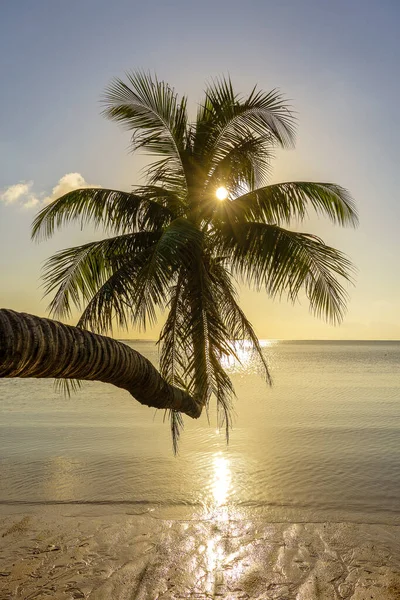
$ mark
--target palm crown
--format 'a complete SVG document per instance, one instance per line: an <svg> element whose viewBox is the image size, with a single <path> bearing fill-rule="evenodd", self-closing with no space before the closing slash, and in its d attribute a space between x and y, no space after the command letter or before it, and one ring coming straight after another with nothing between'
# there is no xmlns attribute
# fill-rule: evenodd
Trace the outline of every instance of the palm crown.
<svg viewBox="0 0 400 600"><path fill-rule="evenodd" d="M95 188L72 191L45 207L35 218L32 237L50 237L56 228L73 221L101 226L111 237L59 252L47 261L44 277L46 292L55 294L50 305L52 314L59 317L69 316L73 304L82 310L79 326L101 332L110 331L114 322L120 327L137 326L144 328L155 320L158 309L167 309L167 315L159 340L161 345L160 370L171 383L184 386L206 406L214 394L228 432L233 386L221 363L221 357L236 354L235 340L247 340L258 355L268 381L269 371L255 332L238 303L236 281L240 279L273 297L285 295L293 302L304 289L314 313L336 323L342 319L346 302L343 280L350 280L352 265L343 254L312 235L286 229L293 219L302 220L310 208L340 225L356 225L357 217L353 201L345 189L332 183L293 182L267 185L274 148L292 146L294 138L294 119L283 97L276 91L264 93L255 89L246 97L236 94L229 79L217 80L208 86L194 122L189 122L186 96L180 99L169 85L141 72L127 74L126 81L115 79L105 93L105 115L132 131L132 150L143 149L155 157L148 168L146 185L131 192ZM176 439L181 421L179 414L171 413L172 430ZM222 185L229 195L221 202L216 197L216 191Z"/></svg>

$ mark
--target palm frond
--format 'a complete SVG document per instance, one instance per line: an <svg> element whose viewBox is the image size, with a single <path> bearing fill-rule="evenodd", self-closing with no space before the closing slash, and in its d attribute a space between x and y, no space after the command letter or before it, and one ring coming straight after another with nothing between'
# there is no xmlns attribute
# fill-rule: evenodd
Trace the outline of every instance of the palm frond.
<svg viewBox="0 0 400 600"><path fill-rule="evenodd" d="M175 215L169 208L149 197L145 198L136 194L114 190L95 188L87 188L72 191L59 198L41 210L35 218L32 228L32 239L38 240L50 238L54 234L55 230L73 222L78 222L82 227L89 223L98 228L99 226L114 233L124 233L144 229L158 230L172 221Z"/></svg>
<svg viewBox="0 0 400 600"><path fill-rule="evenodd" d="M205 189L211 193L218 187L222 185L228 189L232 196L236 196L262 184L266 180L270 170L271 147L267 139L253 135L253 133L249 133L246 137L242 136L238 136L238 138L228 150L226 155L220 158L218 162L211 166Z"/></svg>
<svg viewBox="0 0 400 600"><path fill-rule="evenodd" d="M209 258L205 253L198 256L197 262L188 273L187 296L189 318L186 326L192 341L192 352L189 357L187 372L190 377L189 387L201 400L204 405L208 406L211 396L214 394L226 420L227 427L229 427L230 417L230 400L234 392L232 384L221 364L221 357L235 355L235 351L227 329L219 311L213 292L213 287L208 268Z"/></svg>
<svg viewBox="0 0 400 600"><path fill-rule="evenodd" d="M164 156L171 171L180 176L182 182L185 182L185 159L184 155L187 123L187 101L184 96L180 102L174 90L166 83L147 73L137 71L126 74L127 83L117 78L111 83L104 94L105 114L110 119L120 123L133 132L132 139L132 146L133 150L141 148L153 154Z"/></svg>
<svg viewBox="0 0 400 600"><path fill-rule="evenodd" d="M185 372L187 368L187 358L190 352L190 344L191 346L190 334L187 330L186 324L188 323L188 308L184 300L185 286L185 272L182 268L178 274L176 284L171 287L169 292L168 313L165 324L162 329L157 343L161 345L160 362L160 372L172 385L185 386L182 376Z"/></svg>
<svg viewBox="0 0 400 600"><path fill-rule="evenodd" d="M78 321L77 326L104 334L113 332L114 321L120 329L128 329L131 320L132 306L132 298L135 292L134 282L138 272L143 264L144 251L137 256L128 261L123 262L122 265L116 267L105 282L99 287L88 301Z"/></svg>
<svg viewBox="0 0 400 600"><path fill-rule="evenodd" d="M163 232L159 232L154 242L135 253L123 255L120 261L111 264L112 273L87 301L86 307L77 325L103 332L112 331L112 318L116 318L120 327L127 327L130 322L141 329L145 328L148 323L155 323L157 316L157 308L163 308L167 304L169 290L180 268L187 263L202 238L202 233L187 220L180 218L172 222Z"/></svg>
<svg viewBox="0 0 400 600"><path fill-rule="evenodd" d="M60 251L51 257L44 266L44 277L45 295L56 292L48 308L51 314L57 318L71 317L71 303L80 310L83 305L91 300L98 290L112 275L121 264L131 261L135 255L154 245L160 237L160 233L144 231L132 234L127 234L90 243Z"/></svg>
<svg viewBox="0 0 400 600"><path fill-rule="evenodd" d="M203 238L203 233L187 219L179 218L174 221L165 229L138 272L135 281L135 292L132 299L132 323L144 329L148 321L154 324L156 317L155 306L164 306L168 300L168 290L171 283L182 266L188 268L192 263L192 258L199 251Z"/></svg>
<svg viewBox="0 0 400 600"><path fill-rule="evenodd" d="M170 383L178 386L184 389L186 387L185 376L187 369L188 356L191 354L191 347L190 332L187 331L188 316L187 307L183 298L185 290L185 270L183 268L178 274L176 284L170 287L170 296L168 304L168 315L159 337L158 343L161 347L160 360L160 371L163 377ZM170 422L174 453L177 454L180 435L184 425L182 414L175 411L168 411L168 415Z"/></svg>
<svg viewBox="0 0 400 600"><path fill-rule="evenodd" d="M70 398L73 393L77 393L83 386L83 381L76 379L68 379L63 378L59 379L54 379L54 387L55 391L62 394L66 398Z"/></svg>
<svg viewBox="0 0 400 600"><path fill-rule="evenodd" d="M187 191L190 185L186 183L186 177L184 181L183 179L181 171L172 167L170 158L163 158L156 161L154 160L144 168L147 181L150 186L161 186L168 190L177 190L179 189Z"/></svg>
<svg viewBox="0 0 400 600"><path fill-rule="evenodd" d="M176 456L178 454L179 442L181 433L184 427L184 423L182 415L179 411L169 410L168 412L170 424L171 431L171 435L173 446L173 451Z"/></svg>
<svg viewBox="0 0 400 600"><path fill-rule="evenodd" d="M271 297L286 295L293 302L298 299L300 291L304 290L310 302L311 310L316 314L335 324L343 319L347 298L347 292L337 278L351 283L353 269L352 264L343 253L327 245L319 238L309 234L290 231L277 226L263 223L242 223L233 228L226 229L221 238L221 249L228 253L232 268L250 284L255 285L257 289L264 287Z"/></svg>
<svg viewBox="0 0 400 600"><path fill-rule="evenodd" d="M187 195L184 190L178 186L174 189L149 184L149 185L135 187L135 193L146 201L153 202L166 208L174 218L185 216L188 208L187 199Z"/></svg>
<svg viewBox="0 0 400 600"><path fill-rule="evenodd" d="M236 214L237 218L250 220L261 221L268 223L289 223L294 219L302 220L307 216L309 207L317 213L328 217L332 222L343 226L350 225L355 227L358 223L357 211L353 199L346 189L338 185L330 183L302 182L287 182L266 186L243 195L233 200L227 208Z"/></svg>
<svg viewBox="0 0 400 600"><path fill-rule="evenodd" d="M269 141L270 146L278 145L284 147L292 146L294 142L294 117L282 95L276 89L266 94L254 88L247 98L243 98L234 93L232 83L229 78L221 78L214 81L206 90L206 101L199 111L197 121L197 126L199 133L199 140L194 143L194 154L208 158L211 167L216 165L237 143L239 137L246 138L250 132Z"/></svg>
<svg viewBox="0 0 400 600"><path fill-rule="evenodd" d="M240 307L238 303L237 293L230 274L222 263L222 261L213 261L212 268L210 274L214 283L214 296L223 320L228 331L231 340L245 341L250 342L251 348L255 353L262 366L267 381L271 386L272 382L267 362L264 355L257 336L251 324Z"/></svg>

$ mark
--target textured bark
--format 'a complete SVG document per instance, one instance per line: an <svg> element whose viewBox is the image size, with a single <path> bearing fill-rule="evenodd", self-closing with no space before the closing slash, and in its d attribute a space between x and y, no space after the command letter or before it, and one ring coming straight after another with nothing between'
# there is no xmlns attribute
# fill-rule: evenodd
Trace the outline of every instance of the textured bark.
<svg viewBox="0 0 400 600"><path fill-rule="evenodd" d="M202 406L185 392L167 383L151 363L142 355L121 342L55 321L5 309L0 309L0 378L22 377L43 378L61 378L99 381L112 384L127 391L142 404L161 409L174 409L195 418L200 417Z"/></svg>

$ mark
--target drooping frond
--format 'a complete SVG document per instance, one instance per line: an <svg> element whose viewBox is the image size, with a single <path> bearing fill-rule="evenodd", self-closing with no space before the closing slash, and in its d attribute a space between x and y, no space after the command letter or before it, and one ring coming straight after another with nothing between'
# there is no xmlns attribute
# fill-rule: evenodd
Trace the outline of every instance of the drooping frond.
<svg viewBox="0 0 400 600"><path fill-rule="evenodd" d="M114 233L124 233L143 229L158 230L169 223L176 215L165 205L150 198L131 193L97 188L87 188L72 191L59 198L41 210L34 219L32 230L32 238L37 240L50 238L54 233L55 229L77 221L81 227L89 223L97 227L101 227Z"/></svg>
<svg viewBox="0 0 400 600"><path fill-rule="evenodd" d="M76 379L66 379L60 378L62 379L54 379L54 387L55 391L62 394L66 398L70 398L72 394L78 392L83 386L83 381Z"/></svg>
<svg viewBox="0 0 400 600"><path fill-rule="evenodd" d="M131 321L132 307L132 298L135 292L134 282L138 271L142 264L144 251L131 260L123 262L120 266L116 266L106 281L102 284L88 301L78 321L77 326L83 328L92 330L93 332L105 334L113 331L114 320L120 329L127 329Z"/></svg>
<svg viewBox="0 0 400 600"><path fill-rule="evenodd" d="M208 406L211 396L215 394L217 405L225 424L227 436L229 430L231 415L231 402L234 391L231 381L221 363L221 358L235 354L234 346L215 299L214 289L209 270L210 257L203 253L197 257L197 262L188 273L187 292L187 300L190 311L187 327L192 339L193 349L188 361L189 388L199 397L204 405Z"/></svg>
<svg viewBox="0 0 400 600"><path fill-rule="evenodd" d="M133 150L141 148L151 153L164 157L171 173L184 187L186 182L184 153L187 127L187 102L184 96L179 103L176 92L166 83L147 73L137 71L126 74L127 83L120 79L114 79L107 89L104 96L105 109L104 114L109 118L122 124L126 129L133 131L132 138L132 146Z"/></svg>
<svg viewBox="0 0 400 600"><path fill-rule="evenodd" d="M161 233L144 231L132 234L127 234L90 243L60 251L51 257L44 266L44 277L45 295L56 292L49 306L50 314L57 318L71 317L71 304L80 309L88 303L101 287L122 264L132 261L134 256L155 244L160 237Z"/></svg>
<svg viewBox="0 0 400 600"><path fill-rule="evenodd" d="M132 298L132 323L144 329L148 320L153 323L156 317L155 307L160 306L164 307L168 300L168 291L172 281L183 265L187 270L192 263L193 258L199 251L203 238L203 233L187 219L179 218L172 222L164 231L157 242L147 255L143 255L143 264L135 279L135 291Z"/></svg>
<svg viewBox="0 0 400 600"><path fill-rule="evenodd" d="M178 446L181 433L184 427L184 423L182 413L178 411L174 410L168 410L167 413L169 417L173 450L174 454L177 455L178 451Z"/></svg>
<svg viewBox="0 0 400 600"><path fill-rule="evenodd" d="M173 385L184 385L182 377L187 368L187 358L190 354L191 342L190 333L187 329L188 319L190 315L189 308L185 302L185 272L183 269L178 273L176 284L170 287L168 306L168 314L160 335L158 342L161 346L160 361L160 371L165 378Z"/></svg>
<svg viewBox="0 0 400 600"><path fill-rule="evenodd" d="M160 370L164 377L189 390L201 399L202 404L207 406L212 396L216 397L219 426L224 426L228 438L231 421L232 398L234 394L232 383L224 367L223 359L235 354L234 337L240 332L241 339L251 337L242 335L245 327L240 327L238 320L239 312L234 304L235 320L226 308L226 293L219 288L226 283L220 279L221 271L216 269L213 274L209 263L214 261L210 255L199 254L196 262L189 271L182 269L178 276L176 285L171 288L168 316L160 336L161 350ZM170 413L171 426L176 437L179 432L177 415Z"/></svg>
<svg viewBox="0 0 400 600"><path fill-rule="evenodd" d="M245 341L250 342L250 350L254 351L263 368L266 379L270 385L272 382L267 362L264 355L258 338L250 322L246 317L238 302L237 293L231 276L221 261L214 260L210 272L214 285L214 296L219 307L219 311L229 333L230 340L240 342Z"/></svg>
<svg viewBox="0 0 400 600"><path fill-rule="evenodd" d="M100 326L99 332L111 331L113 314L121 327L127 327L129 323L144 329L148 322L152 323L156 322L156 309L165 307L168 300L168 292L180 268L185 265L201 240L202 235L187 219L176 219L150 243L140 251L125 255L111 264L112 273L95 291L89 299L79 321L79 326L86 327L97 330L96 323Z"/></svg>
<svg viewBox="0 0 400 600"><path fill-rule="evenodd" d="M302 220L307 216L309 207L317 213L327 217L334 223L344 226L348 225L355 226L359 223L354 201L348 191L344 188L335 184L329 183L301 182L286 182L267 186L250 192L232 201L227 207L239 220L252 220L278 224L289 223L295 219Z"/></svg>
<svg viewBox="0 0 400 600"><path fill-rule="evenodd" d="M261 223L242 223L233 228L226 229L221 237L221 249L228 253L233 269L249 283L254 285L259 289L264 287L271 297L286 295L292 301L298 299L300 291L304 290L309 300L312 311L318 316L322 316L332 323L337 323L342 320L346 306L347 292L337 278L351 282L352 266L348 258L339 251L327 245L319 238L309 234L290 231L277 226Z"/></svg>
<svg viewBox="0 0 400 600"><path fill-rule="evenodd" d="M184 298L185 286L185 271L183 268L178 274L176 284L170 287L170 298L167 306L168 312L167 318L159 337L158 343L161 347L160 358L160 371L163 377L172 385L176 385L185 389L186 383L184 375L187 370L188 358L192 350L191 337L187 327L189 315L188 308ZM177 454L180 433L184 425L183 419L181 414L174 411L168 411L168 415L170 422L174 453Z"/></svg>

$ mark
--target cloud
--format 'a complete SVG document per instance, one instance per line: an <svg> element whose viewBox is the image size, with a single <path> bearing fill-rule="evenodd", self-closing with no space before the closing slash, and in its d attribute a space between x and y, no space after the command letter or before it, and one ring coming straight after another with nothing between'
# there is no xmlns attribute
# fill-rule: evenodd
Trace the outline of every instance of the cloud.
<svg viewBox="0 0 400 600"><path fill-rule="evenodd" d="M55 200L65 194L76 189L79 189L93 187L99 187L98 185L88 184L80 173L69 173L60 178L58 182L52 191L51 195L44 198L43 204L47 204Z"/></svg>
<svg viewBox="0 0 400 600"><path fill-rule="evenodd" d="M22 204L22 207L25 209L30 209L38 206L41 202L38 198L33 195L30 195L28 199Z"/></svg>
<svg viewBox="0 0 400 600"><path fill-rule="evenodd" d="M7 205L15 204L25 209L40 208L52 202L68 192L78 189L93 187L101 187L97 185L87 183L84 178L80 173L75 172L68 173L61 177L53 188L50 195L46 195L46 192L33 193L32 189L34 185L34 181L25 182L23 181L8 187L0 191L0 201Z"/></svg>
<svg viewBox="0 0 400 600"><path fill-rule="evenodd" d="M4 189L0 194L0 200L7 205L12 204L16 202L22 198L28 196L31 189L33 185L33 180L28 182L21 182L10 186Z"/></svg>

